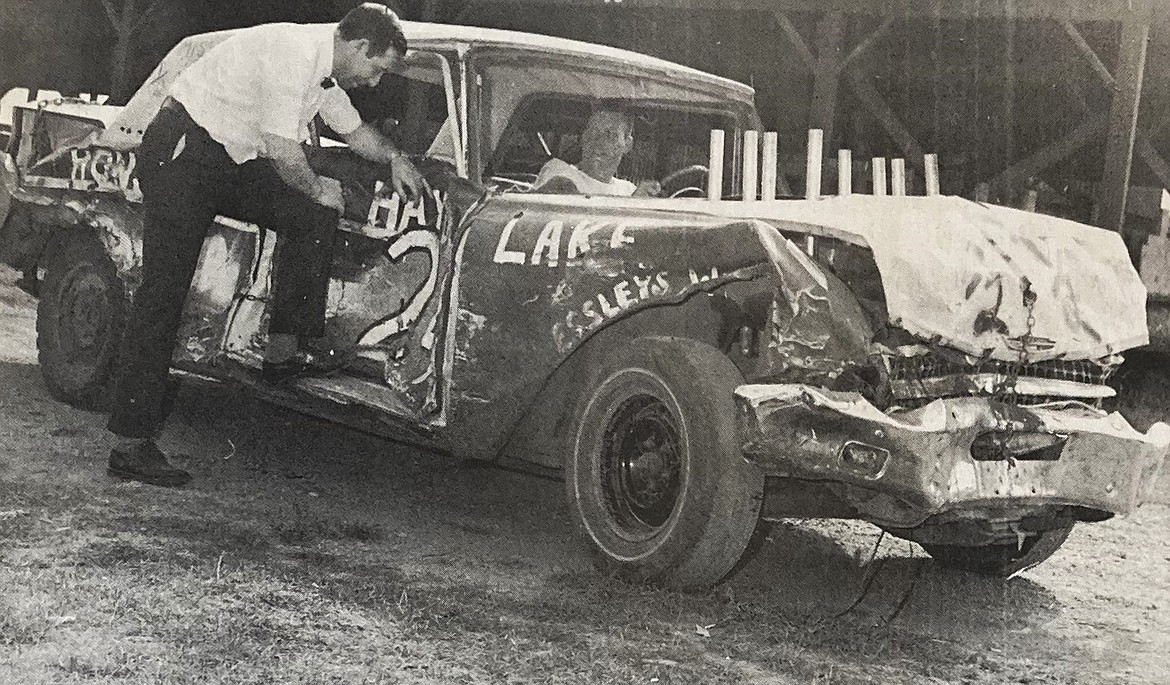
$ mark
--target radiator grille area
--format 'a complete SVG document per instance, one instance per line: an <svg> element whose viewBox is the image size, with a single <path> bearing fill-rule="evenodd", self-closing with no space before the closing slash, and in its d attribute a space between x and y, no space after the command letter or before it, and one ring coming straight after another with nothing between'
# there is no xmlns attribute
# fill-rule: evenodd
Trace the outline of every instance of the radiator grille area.
<svg viewBox="0 0 1170 685"><path fill-rule="evenodd" d="M1092 360L1053 360L1021 365L995 360L989 360L973 364L959 363L935 353L910 357L887 356L885 362L893 396L897 400L925 399L935 397L974 394L960 391L964 386L961 379L977 375L993 375L1009 385L1011 377L1073 382L1096 386L1104 386L1119 366L1115 364L1105 364ZM1029 401L1041 401L1040 397L1029 397ZM954 383L939 382L952 378Z"/></svg>

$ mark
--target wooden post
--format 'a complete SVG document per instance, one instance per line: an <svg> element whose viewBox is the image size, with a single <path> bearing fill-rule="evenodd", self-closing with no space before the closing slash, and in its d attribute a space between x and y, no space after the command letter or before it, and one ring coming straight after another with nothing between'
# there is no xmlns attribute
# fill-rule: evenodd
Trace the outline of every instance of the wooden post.
<svg viewBox="0 0 1170 685"><path fill-rule="evenodd" d="M124 0L118 8L111 0L101 0L116 37L112 52L110 72L110 97L115 104L124 104L133 94L131 79L136 46L135 41L140 29L154 19L154 15L166 4L161 0Z"/></svg>
<svg viewBox="0 0 1170 685"><path fill-rule="evenodd" d="M1014 163L1016 151L1015 136L1015 105L1017 88L1015 63L1016 59L1016 0L1004 0L1004 24L1003 77L1003 150L1004 168L1010 167Z"/></svg>
<svg viewBox="0 0 1170 685"><path fill-rule="evenodd" d="M1021 209L1031 212L1035 212L1037 207L1038 193L1036 189L1027 189L1024 200L1021 206Z"/></svg>
<svg viewBox="0 0 1170 685"><path fill-rule="evenodd" d="M759 161L758 157L759 149L759 131L751 130L744 131L743 148L742 199L746 202L751 202L757 200Z"/></svg>
<svg viewBox="0 0 1170 685"><path fill-rule="evenodd" d="M901 158L895 158L891 160L891 194L895 196L902 196L906 195L906 176L905 159Z"/></svg>
<svg viewBox="0 0 1170 685"><path fill-rule="evenodd" d="M847 196L852 194L852 176L851 151L847 149L840 149L838 152L838 196Z"/></svg>
<svg viewBox="0 0 1170 685"><path fill-rule="evenodd" d="M763 137L762 182L762 200L776 200L778 165L778 132L765 132Z"/></svg>
<svg viewBox="0 0 1170 685"><path fill-rule="evenodd" d="M938 158L936 154L932 153L924 155L925 187L925 193L929 196L935 196L940 195L940 188L938 164Z"/></svg>
<svg viewBox="0 0 1170 685"><path fill-rule="evenodd" d="M1161 195L1160 202L1160 222L1158 236L1167 237L1170 230L1170 192L1163 188Z"/></svg>
<svg viewBox="0 0 1170 685"><path fill-rule="evenodd" d="M725 131L718 129L712 129L710 136L710 148L709 153L707 199L711 201L718 201L722 198Z"/></svg>
<svg viewBox="0 0 1170 685"><path fill-rule="evenodd" d="M841 59L839 55L845 18L841 12L833 12L823 16L818 23L815 47L814 81L809 124L811 128L823 130L824 140L832 141L839 84L839 66Z"/></svg>
<svg viewBox="0 0 1170 685"><path fill-rule="evenodd" d="M886 159L883 157L873 157L872 162L873 195L878 196L883 196L887 195Z"/></svg>
<svg viewBox="0 0 1170 685"><path fill-rule="evenodd" d="M899 117L885 101L878 90L857 67L854 65L847 69L849 83L860 101L881 127L895 142L907 158L914 160L921 159L924 151Z"/></svg>
<svg viewBox="0 0 1170 685"><path fill-rule="evenodd" d="M1136 129L1149 35L1148 17L1124 19L1122 26L1119 62L1115 75L1116 85L1112 100L1109 129L1106 146L1106 157L1100 190L1098 225L1111 230L1121 231L1125 220L1127 196L1136 135Z"/></svg>
<svg viewBox="0 0 1170 685"><path fill-rule="evenodd" d="M819 129L810 129L808 133L808 141L806 167L806 199L819 199L821 195L821 181L823 161L823 131Z"/></svg>

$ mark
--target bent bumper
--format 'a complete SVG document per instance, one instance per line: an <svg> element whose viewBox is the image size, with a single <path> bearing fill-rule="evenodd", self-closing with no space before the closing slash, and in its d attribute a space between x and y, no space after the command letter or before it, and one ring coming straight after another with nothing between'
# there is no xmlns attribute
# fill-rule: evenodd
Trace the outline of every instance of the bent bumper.
<svg viewBox="0 0 1170 685"><path fill-rule="evenodd" d="M1108 414L1075 402L1029 407L1012 406L981 397L941 399L915 410L884 413L857 393L835 392L800 384L742 385L736 391L743 454L768 475L842 483L851 504L866 518L885 525L911 527L942 513L965 510L996 510L1053 506L1076 506L1118 514L1128 514L1150 495L1170 445L1170 426L1158 422L1144 435L1133 428L1119 413ZM972 443L988 432L1053 436L1063 447L1039 460L973 458Z"/></svg>

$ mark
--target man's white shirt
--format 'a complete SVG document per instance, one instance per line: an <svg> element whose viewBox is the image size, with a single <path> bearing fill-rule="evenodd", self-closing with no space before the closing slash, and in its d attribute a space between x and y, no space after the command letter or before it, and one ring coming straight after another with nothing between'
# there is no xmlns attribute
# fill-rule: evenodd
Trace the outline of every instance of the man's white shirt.
<svg viewBox="0 0 1170 685"><path fill-rule="evenodd" d="M637 188L635 184L627 180L616 178L612 178L608 183L597 180L581 171L576 166L554 157L543 165L533 185L534 189L538 189L553 178L560 177L566 178L572 181L581 194L631 197Z"/></svg>
<svg viewBox="0 0 1170 685"><path fill-rule="evenodd" d="M308 137L310 121L319 113L326 124L339 134L345 135L357 129L363 123L345 91L336 85L326 88L321 84L332 72L335 24L309 25L283 23L262 25L244 29L215 46L180 74L171 88L171 95L185 107L192 119L223 145L236 164L265 156L264 133L302 142Z"/></svg>

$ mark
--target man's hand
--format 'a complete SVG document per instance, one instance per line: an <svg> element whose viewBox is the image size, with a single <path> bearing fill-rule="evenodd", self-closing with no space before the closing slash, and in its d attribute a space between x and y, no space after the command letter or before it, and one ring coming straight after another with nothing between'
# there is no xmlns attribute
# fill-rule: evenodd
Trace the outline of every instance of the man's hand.
<svg viewBox="0 0 1170 685"><path fill-rule="evenodd" d="M662 193L662 187L660 181L653 179L646 179L639 182L633 195L635 197L660 197Z"/></svg>
<svg viewBox="0 0 1170 685"><path fill-rule="evenodd" d="M336 210L340 213L344 213L345 203L342 185L339 180L323 176L319 177L319 185L320 189L314 200L319 204Z"/></svg>
<svg viewBox="0 0 1170 685"><path fill-rule="evenodd" d="M427 187L426 180L405 154L399 153L392 162L391 175L391 181L396 193L407 201L412 201L421 197Z"/></svg>
<svg viewBox="0 0 1170 685"><path fill-rule="evenodd" d="M297 141L263 133L265 147L264 156L271 162L277 173L285 183L313 200L326 204L319 199L323 195L321 178L310 167L302 147ZM335 194L327 194L331 199L340 196L340 190Z"/></svg>
<svg viewBox="0 0 1170 685"><path fill-rule="evenodd" d="M421 197L427 186L425 179L405 154L396 148L390 138L379 131L369 123L362 123L358 128L342 137L349 146L359 155L374 162L391 165L391 182L396 193L407 201L412 201Z"/></svg>

